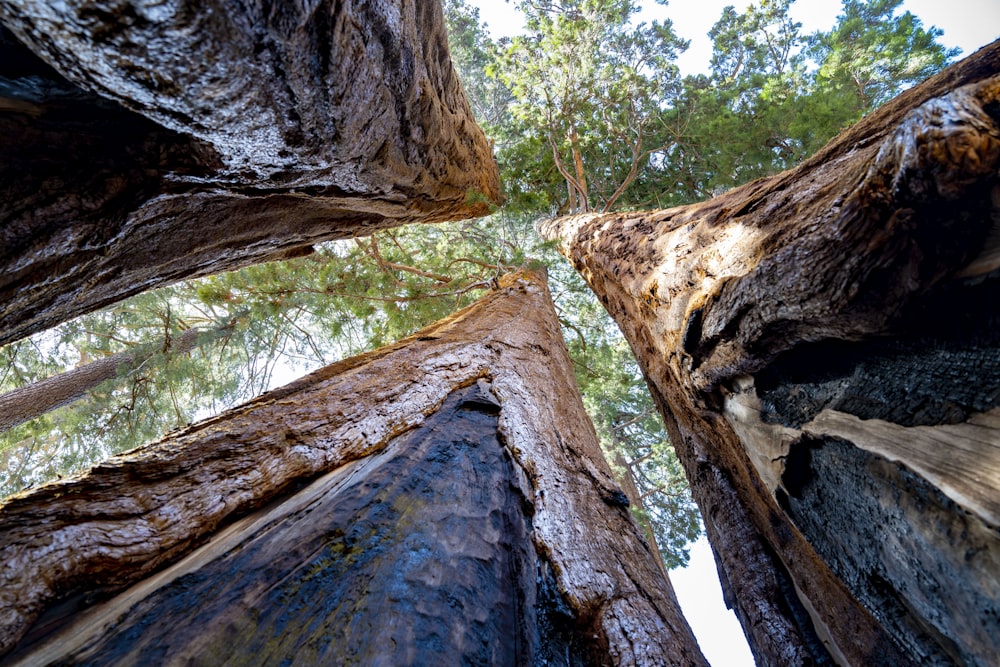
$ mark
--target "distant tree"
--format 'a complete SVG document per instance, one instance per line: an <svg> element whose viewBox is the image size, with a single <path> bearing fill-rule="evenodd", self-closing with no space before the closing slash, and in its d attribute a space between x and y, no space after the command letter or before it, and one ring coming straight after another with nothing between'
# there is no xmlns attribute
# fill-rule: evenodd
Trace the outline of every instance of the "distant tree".
<svg viewBox="0 0 1000 667"><path fill-rule="evenodd" d="M500 79L510 87L516 101L511 111L525 126L528 144L537 152L546 146L550 166L548 187L561 182L566 194L557 206L560 211L610 210L624 195L652 154L662 149L656 129L662 107L679 92L680 81L674 58L688 44L674 34L671 22L630 25L638 6L629 0L598 2L591 0L569 0L559 3L526 0L518 5L526 16L527 34L513 38L497 67Z"/></svg>
<svg viewBox="0 0 1000 667"><path fill-rule="evenodd" d="M201 330L194 328L185 330L176 337L167 336L155 347L143 346L139 349L130 349L83 363L75 368L18 388L0 395L0 431L7 430L55 409L76 401L104 382L114 378L120 373L127 373L149 360L158 352L166 354L186 354L197 344Z"/></svg>
<svg viewBox="0 0 1000 667"><path fill-rule="evenodd" d="M816 122L825 123L826 134L834 133L890 100L904 89L922 81L938 71L959 55L960 49L947 49L936 40L944 33L936 27L924 28L920 19L908 11L897 13L903 0L844 0L842 13L833 29L827 32L817 32L809 37L809 57L819 65L815 78L815 91L809 109ZM809 147L816 150L825 141L818 138L819 144Z"/></svg>
<svg viewBox="0 0 1000 667"><path fill-rule="evenodd" d="M502 125L512 99L509 88L491 73L500 54L502 46L492 39L481 21L478 8L469 5L463 0L442 0L454 68L459 76L477 122L495 141L496 130Z"/></svg>
<svg viewBox="0 0 1000 667"><path fill-rule="evenodd" d="M946 49L936 41L942 33L934 27L924 31L919 20L909 12L895 15L902 0L846 1L836 26L828 32L805 35L789 13L794 0L759 0L740 12L728 6L709 33L713 40L711 74L685 77L684 88L663 124L673 128L674 140L655 167L660 173L661 193L652 198L659 204L684 204L716 195L732 187L792 167L824 145L832 136L902 91L944 67L958 52Z"/></svg>

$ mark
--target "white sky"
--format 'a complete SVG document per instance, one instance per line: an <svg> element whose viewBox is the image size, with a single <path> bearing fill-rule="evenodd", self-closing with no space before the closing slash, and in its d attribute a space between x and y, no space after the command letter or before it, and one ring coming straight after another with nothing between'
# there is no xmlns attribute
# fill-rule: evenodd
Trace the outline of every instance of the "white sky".
<svg viewBox="0 0 1000 667"><path fill-rule="evenodd" d="M691 557L688 567L670 571L670 579L683 612L708 662L715 667L754 667L754 661L739 622L734 613L726 609L711 547L703 534L691 547Z"/></svg>
<svg viewBox="0 0 1000 667"><path fill-rule="evenodd" d="M725 608L712 554L706 539L702 538L692 546L690 566L672 571L670 577L679 601L707 659L715 667L753 667L754 663L740 626L734 614ZM965 56L1000 37L1000 0L905 0L901 9L910 11L922 20L924 27L935 26L945 31L939 41L947 47L959 46ZM670 18L679 37L691 40L691 47L677 60L682 74L707 72L711 55L711 42L706 35L728 4L741 9L750 4L747 0L671 0L666 7L649 0L639 0L644 8L641 20ZM500 0L466 0L470 4L479 8L481 17L495 37L518 34L524 23L513 3ZM792 16L802 24L804 33L830 29L834 24L842 6L839 0L799 0L792 8Z"/></svg>

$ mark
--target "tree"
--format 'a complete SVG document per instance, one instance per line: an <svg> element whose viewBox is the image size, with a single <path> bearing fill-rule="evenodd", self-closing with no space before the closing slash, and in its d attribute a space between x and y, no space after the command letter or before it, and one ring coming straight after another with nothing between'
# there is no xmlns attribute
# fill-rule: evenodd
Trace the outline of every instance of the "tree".
<svg viewBox="0 0 1000 667"><path fill-rule="evenodd" d="M124 352L86 363L76 368L0 395L0 430L7 430L59 407L72 403L103 382L113 378L121 371L137 365L152 356L153 349L137 352ZM189 351L195 344L199 330L187 330L177 343L164 343L163 350L183 353Z"/></svg>
<svg viewBox="0 0 1000 667"><path fill-rule="evenodd" d="M895 17L899 2L846 2L837 24L830 32L806 35L790 15L792 0L764 0L749 4L742 13L728 6L709 34L713 38L712 74L684 78L683 90L663 121L674 141L645 177L649 194L645 198L661 207L695 202L718 195L732 187L791 168L826 144L832 137L903 90L938 71L956 55L935 41L942 34L936 28L925 29L909 11Z"/></svg>
<svg viewBox="0 0 1000 667"><path fill-rule="evenodd" d="M90 2L51 3L20 0L0 5L0 49L6 82L0 107L0 127L6 139L0 149L0 276L0 345L139 292L185 278L306 253L316 241L357 236L400 224L465 218L484 213L500 193L490 146L475 123L452 68L439 3L412 4L400 15L386 6L352 2L232 6L224 2L205 2L180 9L123 7L97 12Z"/></svg>
<svg viewBox="0 0 1000 667"><path fill-rule="evenodd" d="M563 208L569 211L586 211L593 207L609 211L623 196L653 152L659 151L654 130L661 108L677 90L680 81L673 59L687 44L676 37L669 22L628 26L637 9L631 0L605 2L575 0L558 3L526 1L518 6L526 14L528 35L515 37L498 65L498 73L516 100L512 112L526 125L530 146L545 147L566 191Z"/></svg>
<svg viewBox="0 0 1000 667"><path fill-rule="evenodd" d="M832 107L839 104L837 129L855 121L893 98L902 90L926 79L958 55L958 49L947 49L935 41L943 32L936 28L924 29L920 20L909 11L895 16L903 0L877 0L866 2L843 0L843 11L833 29L826 33L820 32L809 37L810 55L819 65L817 73L817 90Z"/></svg>
<svg viewBox="0 0 1000 667"><path fill-rule="evenodd" d="M637 356L700 506L725 589L760 664L859 664L989 664L1000 651L1000 592L994 582L1000 547L996 532L1000 475L992 449L1000 437L996 291L1000 252L992 218L1000 153L997 105L1000 95L1000 41L903 94L857 124L796 169L737 188L709 202L654 213L576 216L544 222L540 230L570 257L621 327Z"/></svg>
<svg viewBox="0 0 1000 667"><path fill-rule="evenodd" d="M604 460L573 384L572 370L544 282L537 274L505 276L498 289L474 305L392 346L332 365L240 407L71 479L16 497L0 507L1 647L9 652L44 610L71 596L89 608L65 620L62 631L41 628L17 657L38 661L115 661L155 654L166 660L196 656L236 662L343 661L352 658L433 663L442 659L531 663L540 660L690 665L705 663L675 604L668 581L654 561ZM128 592L93 607L90 596L112 594L142 580ZM175 606L197 612L177 616Z"/></svg>

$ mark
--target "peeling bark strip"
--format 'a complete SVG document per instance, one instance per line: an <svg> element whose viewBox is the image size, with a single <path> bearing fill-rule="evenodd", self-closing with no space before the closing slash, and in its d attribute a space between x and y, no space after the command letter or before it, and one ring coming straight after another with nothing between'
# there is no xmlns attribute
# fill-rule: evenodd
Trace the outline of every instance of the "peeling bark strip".
<svg viewBox="0 0 1000 667"><path fill-rule="evenodd" d="M320 503L351 503L369 492L357 485L355 497L338 492L354 479L375 480L400 451L430 446L422 461L465 454L421 440L415 429L433 429L435 416L452 395L463 408L493 415L509 474L493 471L484 502L503 505L502 517L489 512L497 540L510 540L516 582L543 582L519 592L524 606L516 615L526 634L508 646L531 646L533 631L589 653L589 659L618 664L705 664L667 582L627 509L607 500L620 494L584 411L548 292L538 275L520 274L502 279L500 291L399 343L331 366L219 416L93 468L88 474L16 496L0 507L0 640L5 651L11 650L46 609L50 611L28 638L37 643L18 654L28 661L58 649L89 651L93 641L117 642L99 628L142 599L127 624L146 629L143 619L173 599L174 592L198 581L197 590L231 599L233 591L202 567L237 567L225 557L267 563L254 549L278 548L327 515L316 510L309 521L272 543L264 527ZM59 637L48 634L61 607L117 592L190 553L188 559L93 609ZM258 596L269 583L285 582L289 610L299 604L322 604L302 579L298 597L290 590L305 574L262 576L245 583ZM387 530L375 511L356 515L340 537L335 526L320 531L332 550L354 530ZM433 521L400 522L399 539L437 539ZM314 485L261 513L223 526L323 475ZM224 605L238 633L247 632L248 611ZM381 618L371 614L370 650L379 650ZM344 566L315 554L319 578ZM406 502L423 503L421 494L407 490L392 507L405 513ZM477 622L479 610L457 607L452 612L465 624ZM467 529L454 529L442 545L468 543ZM261 537L230 555L231 545L252 533ZM430 476L415 474L396 483L423 485ZM355 510L331 510L330 521L340 521ZM295 643L285 629L276 640L283 648ZM208 642L223 642L227 631L221 624ZM356 557L378 555L352 541ZM461 394L463 387L485 386L478 394ZM421 571L410 584L419 585L431 571ZM143 642L160 643L153 630ZM516 536L526 530L532 547Z"/></svg>
<svg viewBox="0 0 1000 667"><path fill-rule="evenodd" d="M990 664L1000 652L1000 412L1000 163L1000 45L999 41L907 92L832 141L818 155L793 170L743 186L708 202L659 212L576 216L541 223L542 236L557 240L625 332L642 367L702 509L730 606L735 606L759 664L952 664Z"/></svg>
<svg viewBox="0 0 1000 667"><path fill-rule="evenodd" d="M157 285L300 253L318 241L356 236L411 222L432 222L481 215L499 196L498 174L487 140L476 125L451 64L440 3L403 0L380 2L239 3L185 0L168 3L124 3L105 0L0 0L0 252L0 345Z"/></svg>

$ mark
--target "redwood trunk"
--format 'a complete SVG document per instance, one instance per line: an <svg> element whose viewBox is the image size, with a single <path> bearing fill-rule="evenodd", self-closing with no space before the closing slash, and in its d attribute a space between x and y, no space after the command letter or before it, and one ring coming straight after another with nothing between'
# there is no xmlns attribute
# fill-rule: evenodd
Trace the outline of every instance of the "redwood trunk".
<svg viewBox="0 0 1000 667"><path fill-rule="evenodd" d="M498 292L398 344L334 365L163 440L102 464L87 474L19 495L0 507L0 603L3 647L25 664L185 663L190 659L209 664L342 664L350 662L401 664L705 664L663 573L630 515L624 494L614 482L577 391L556 316L543 281L530 273L502 279Z"/></svg>
<svg viewBox="0 0 1000 667"><path fill-rule="evenodd" d="M56 409L70 404L78 400L102 383L135 368L153 356L154 351L148 348L138 350L127 350L91 361L71 370L51 376L0 395L0 431L8 430ZM185 330L172 344L162 346L171 355L185 354L194 348L202 331L196 328Z"/></svg>
<svg viewBox="0 0 1000 667"><path fill-rule="evenodd" d="M0 4L0 268L0 345L144 290L186 278L303 253L315 242L362 235L399 224L457 219L486 213L487 201L499 198L498 174L487 140L475 123L451 64L439 2L230 2L222 0L138 4L93 0L10 0Z"/></svg>
<svg viewBox="0 0 1000 667"><path fill-rule="evenodd" d="M700 505L729 602L737 611L759 664L992 664L1000 651L1000 276L1000 41L903 94L847 131L799 168L743 186L705 203L658 212L579 216L544 222L542 236L556 239L621 326L644 371Z"/></svg>

